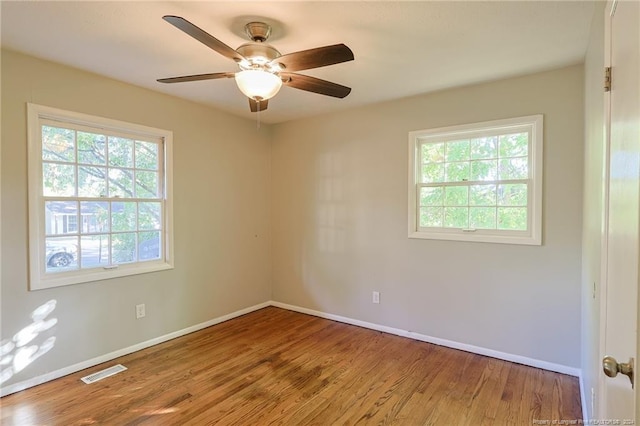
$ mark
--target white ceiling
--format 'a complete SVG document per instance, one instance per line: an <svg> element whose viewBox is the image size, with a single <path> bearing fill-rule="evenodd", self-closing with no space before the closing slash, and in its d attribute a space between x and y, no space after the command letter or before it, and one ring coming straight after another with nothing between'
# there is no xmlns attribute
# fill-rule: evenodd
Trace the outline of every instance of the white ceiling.
<svg viewBox="0 0 640 426"><path fill-rule="evenodd" d="M161 2L131 1L87 2L1 1L1 36L2 46L137 85L210 105L241 116L252 117L247 102L230 79L170 84L157 83L156 78L236 70L236 65L161 19L166 14L182 16L233 48L248 41L243 31L244 23L260 19L273 27L269 42L283 54L338 43L346 43L354 53L356 61L300 72L352 87L352 93L345 99L338 99L284 87L261 115L262 122L274 123L377 102L411 96L442 89L550 69L583 62L594 4L587 1L492 1L432 1L276 2L272 1L194 2L172 1Z"/></svg>

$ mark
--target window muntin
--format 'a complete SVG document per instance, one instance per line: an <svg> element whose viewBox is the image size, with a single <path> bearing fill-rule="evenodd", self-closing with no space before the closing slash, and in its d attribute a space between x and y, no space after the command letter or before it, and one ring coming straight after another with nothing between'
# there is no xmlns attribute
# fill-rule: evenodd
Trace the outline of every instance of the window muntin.
<svg viewBox="0 0 640 426"><path fill-rule="evenodd" d="M413 238L428 238L530 244L540 244L540 237L542 154L542 116L527 117L439 129L410 132L410 142L411 172L409 189L410 211L409 236Z"/></svg>
<svg viewBox="0 0 640 426"><path fill-rule="evenodd" d="M69 112L29 104L30 175L31 289L44 288L172 268L171 251L171 223L170 176L171 132Z"/></svg>

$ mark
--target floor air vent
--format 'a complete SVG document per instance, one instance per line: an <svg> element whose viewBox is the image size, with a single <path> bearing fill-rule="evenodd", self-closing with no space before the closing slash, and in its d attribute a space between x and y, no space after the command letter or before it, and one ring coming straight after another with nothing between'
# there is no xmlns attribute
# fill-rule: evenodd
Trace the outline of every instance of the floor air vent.
<svg viewBox="0 0 640 426"><path fill-rule="evenodd" d="M120 364L113 366L108 368L84 377L80 379L85 383L90 384L96 382L110 376L114 375L123 371L127 370L127 368Z"/></svg>

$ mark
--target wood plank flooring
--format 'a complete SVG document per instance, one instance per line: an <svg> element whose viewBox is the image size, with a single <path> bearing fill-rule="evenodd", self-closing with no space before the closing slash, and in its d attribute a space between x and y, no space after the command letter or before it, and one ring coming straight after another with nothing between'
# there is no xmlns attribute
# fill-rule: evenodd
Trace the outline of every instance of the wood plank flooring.
<svg viewBox="0 0 640 426"><path fill-rule="evenodd" d="M535 420L575 420L582 419L578 383L576 378L327 320L281 309L270 307L246 315L3 398L0 402L1 425L370 425L533 425ZM89 385L82 383L79 378L118 363L125 365L129 370Z"/></svg>

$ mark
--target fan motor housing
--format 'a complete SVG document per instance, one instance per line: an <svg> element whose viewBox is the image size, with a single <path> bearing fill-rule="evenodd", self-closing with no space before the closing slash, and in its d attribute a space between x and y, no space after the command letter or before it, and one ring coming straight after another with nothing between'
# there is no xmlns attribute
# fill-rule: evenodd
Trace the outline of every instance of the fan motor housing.
<svg viewBox="0 0 640 426"><path fill-rule="evenodd" d="M269 44L260 42L250 42L242 45L236 49L236 51L253 63L254 58L262 58L266 59L266 62L270 62L275 59L281 56L280 52Z"/></svg>

